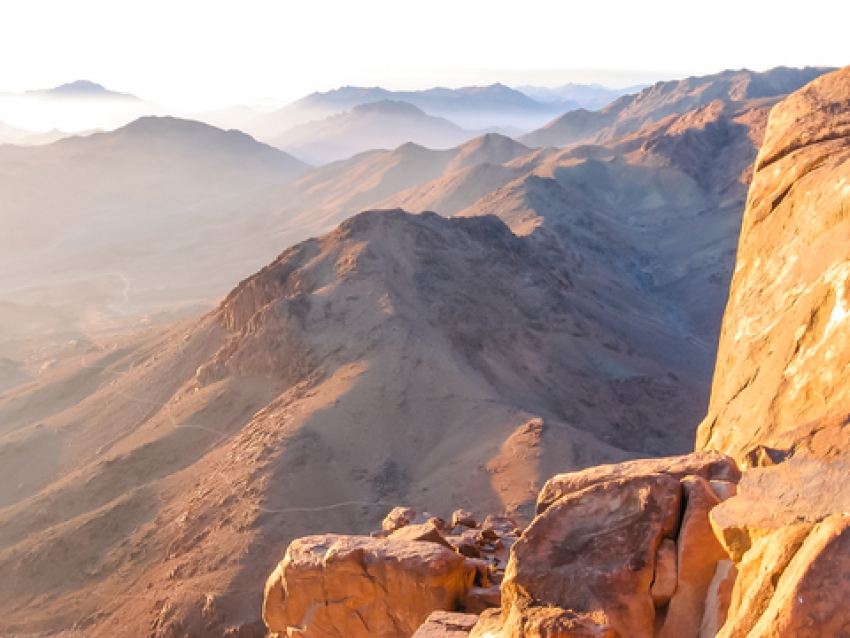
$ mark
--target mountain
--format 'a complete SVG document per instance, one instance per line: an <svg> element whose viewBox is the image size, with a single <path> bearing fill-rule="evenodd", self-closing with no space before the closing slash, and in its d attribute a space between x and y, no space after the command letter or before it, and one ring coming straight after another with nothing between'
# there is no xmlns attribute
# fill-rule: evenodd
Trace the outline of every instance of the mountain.
<svg viewBox="0 0 850 638"><path fill-rule="evenodd" d="M137 97L130 94L115 92L107 89L101 85L87 80L79 80L50 89L32 90L24 92L24 96L43 99L64 100L95 101L142 101Z"/></svg>
<svg viewBox="0 0 850 638"><path fill-rule="evenodd" d="M516 87L517 90L538 101L545 102L575 102L579 107L592 111L597 110L625 95L635 94L649 87L645 84L631 86L620 89L614 89L596 84L585 85L583 84L569 83L555 88L531 86L527 85Z"/></svg>
<svg viewBox="0 0 850 638"><path fill-rule="evenodd" d="M393 201L394 197L407 190L450 175L459 169L481 164L498 164L528 152L525 147L504 136L490 133L451 149L434 150L411 143L406 143L391 151L373 150L314 169L293 181L267 190L253 204L259 208L274 210L279 242L286 244L326 232L357 212L374 207L380 203Z"/></svg>
<svg viewBox="0 0 850 638"><path fill-rule="evenodd" d="M552 245L544 252L533 238L518 237L493 217L451 219L380 210L354 216L328 235L290 247L275 261L238 285L215 311L203 317L98 344L74 345L35 381L19 385L0 396L0 473L0 571L1 631L51 631L72 626L98 636L120 624L130 634L172 635L177 627L200 636L221 635L225 629L256 620L262 595L255 575L271 571L282 547L296 536L327 529L365 533L399 500L439 513L463 499L528 517L541 480L557 469L688 449L700 405L698 383L676 354L687 342L656 327L659 317L633 283L612 278L581 245Z"/></svg>
<svg viewBox="0 0 850 638"><path fill-rule="evenodd" d="M273 248L263 256L261 243L255 215L242 210L241 203L269 186L294 178L308 168L297 160L236 131L225 132L197 122L167 118L143 118L113 132L71 138L41 147L1 146L0 153L0 300L24 304L47 304L63 308L88 326L127 316L135 316L203 303L209 304L228 289L231 282L252 272L277 252ZM72 322L67 329L80 329Z"/></svg>
<svg viewBox="0 0 850 638"><path fill-rule="evenodd" d="M819 78L775 108L770 117L765 145L761 148L745 214L734 281L724 319L709 413L700 428L698 446L722 449L747 462L771 464L792 456L831 458L848 453L846 426L850 400L846 382L850 353L844 323L847 319L848 238L845 215L850 206L850 108L850 67Z"/></svg>
<svg viewBox="0 0 850 638"><path fill-rule="evenodd" d="M554 146L567 146L579 143L597 143L625 135L673 114L682 114L718 99L736 102L787 95L830 70L825 68L792 69L780 67L761 73L745 70L724 72L710 76L693 77L678 81L660 82L634 95L626 95L598 111L578 110L567 113L538 130L521 137L519 141L531 147Z"/></svg>
<svg viewBox="0 0 850 638"><path fill-rule="evenodd" d="M368 150L378 148L394 148L408 141L433 148L449 148L476 136L445 119L427 115L412 104L386 100L359 105L346 112L290 129L273 140L272 144L312 164L324 164L349 157Z"/></svg>
<svg viewBox="0 0 850 638"><path fill-rule="evenodd" d="M370 88L346 87L323 93L314 93L274 112L261 117L246 125L245 130L261 140L269 142L293 127L329 117L361 105L383 101L401 101L414 105L429 115L444 118L465 129L480 130L492 127L515 128L525 132L533 129L569 110L578 108L577 104L567 101L548 103L539 102L520 92L500 84L484 87L468 87L457 89L436 88L422 91L391 91L378 87Z"/></svg>

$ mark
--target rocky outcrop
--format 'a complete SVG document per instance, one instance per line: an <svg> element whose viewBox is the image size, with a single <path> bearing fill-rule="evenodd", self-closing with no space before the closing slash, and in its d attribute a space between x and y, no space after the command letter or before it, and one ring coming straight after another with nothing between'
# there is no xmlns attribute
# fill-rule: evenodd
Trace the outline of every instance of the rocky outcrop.
<svg viewBox="0 0 850 638"><path fill-rule="evenodd" d="M749 465L775 462L796 454L826 458L850 450L846 427L850 404L850 341L846 327L850 306L847 288L850 275L850 226L846 222L850 196L850 67L821 77L777 105L771 112L764 143L758 158L743 223L736 268L722 331L709 412L698 433L697 448L723 450Z"/></svg>
<svg viewBox="0 0 850 638"><path fill-rule="evenodd" d="M462 556L434 543L329 535L308 537L292 542L284 559L270 577L266 586L263 616L271 632L284 636L311 638L340 635L352 638L411 636L434 610L454 611L465 606L467 593L474 581L475 571Z"/></svg>
<svg viewBox="0 0 850 638"><path fill-rule="evenodd" d="M479 619L478 615L470 614L436 611L431 614L423 625L413 634L413 638L462 638L468 635Z"/></svg>
<svg viewBox="0 0 850 638"><path fill-rule="evenodd" d="M722 501L711 486L734 485L740 474L733 460L716 453L700 453L688 456L611 465L553 477L540 493L538 515L513 547L503 586L501 618L488 620L499 636L609 636L634 637L673 636L680 638L699 636L708 595L720 562L729 556L713 534L708 514ZM471 635L486 636L485 629L476 627Z"/></svg>

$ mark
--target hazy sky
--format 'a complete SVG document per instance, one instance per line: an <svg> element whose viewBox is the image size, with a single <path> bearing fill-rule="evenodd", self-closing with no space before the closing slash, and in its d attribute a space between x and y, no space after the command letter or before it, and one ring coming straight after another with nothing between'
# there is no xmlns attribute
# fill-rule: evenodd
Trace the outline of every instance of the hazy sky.
<svg viewBox="0 0 850 638"><path fill-rule="evenodd" d="M270 96L283 100L346 84L412 88L493 83L554 85L573 80L598 81L614 85L745 67L761 70L779 65L850 65L847 31L850 20L850 0L578 0L410 0L0 0L0 92L49 87L77 79L87 79L176 107L203 107L229 104Z"/></svg>

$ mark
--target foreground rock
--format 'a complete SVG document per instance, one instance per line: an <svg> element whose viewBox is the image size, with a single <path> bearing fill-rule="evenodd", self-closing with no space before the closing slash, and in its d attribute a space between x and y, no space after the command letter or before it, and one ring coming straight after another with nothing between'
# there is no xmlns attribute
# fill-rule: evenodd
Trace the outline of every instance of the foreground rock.
<svg viewBox="0 0 850 638"><path fill-rule="evenodd" d="M346 636L352 638L411 636L434 610L454 611L464 607L467 593L474 581L475 569L467 564L464 557L432 542L424 542L328 535L307 537L293 542L282 561L267 581L263 614L270 631L280 636L298 636L309 638Z"/></svg>
<svg viewBox="0 0 850 638"><path fill-rule="evenodd" d="M718 453L702 453L681 457L622 463L556 476L542 489L538 503L541 511L514 546L502 588L503 599L500 619L490 618L472 631L472 636L486 636L488 631L504 637L569 636L651 637L659 635L683 638L698 637L706 607L705 602L720 561L729 557L712 532L709 514L722 500L715 490L728 494L740 474L733 460Z"/></svg>

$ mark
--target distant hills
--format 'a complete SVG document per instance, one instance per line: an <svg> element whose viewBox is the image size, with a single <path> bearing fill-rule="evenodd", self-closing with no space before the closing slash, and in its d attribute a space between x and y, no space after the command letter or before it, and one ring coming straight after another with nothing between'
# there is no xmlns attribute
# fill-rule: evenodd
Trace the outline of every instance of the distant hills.
<svg viewBox="0 0 850 638"><path fill-rule="evenodd" d="M264 253L251 230L257 211L243 208L246 201L271 185L293 178L308 169L303 163L238 131L224 131L193 121L147 116L113 132L70 138L41 147L0 146L0 294L3 300L23 304L49 304L69 311L66 328L73 331L78 322L157 311L167 307L189 306L224 292L227 283L246 275L276 253L273 248Z"/></svg>
<svg viewBox="0 0 850 638"><path fill-rule="evenodd" d="M102 85L86 80L79 80L50 89L34 90L26 91L23 96L35 97L43 99L75 100L130 101L143 102L140 98L130 94L115 92L107 89Z"/></svg>
<svg viewBox="0 0 850 638"><path fill-rule="evenodd" d="M270 141L275 147L283 149L309 163L319 165L346 158L368 150L377 148L392 149L402 144L410 142L433 148L449 148L475 137L476 133L465 130L446 119L428 115L414 105L404 102L384 100L360 105L345 112L292 128Z"/></svg>
<svg viewBox="0 0 850 638"><path fill-rule="evenodd" d="M796 69L780 67L759 73L746 70L728 71L712 75L658 83L636 94L623 96L597 112L584 109L570 111L539 129L519 138L522 143L535 147L556 146L561 147L579 143L593 143L612 139L636 131L643 126L658 121L671 114L682 114L717 99L739 101L789 94L829 70L825 68L810 68Z"/></svg>
<svg viewBox="0 0 850 638"><path fill-rule="evenodd" d="M468 87L457 89L437 88L421 91L391 91L378 87L370 88L346 87L323 93L314 93L274 112L260 117L246 126L246 131L264 141L273 140L292 127L314 120L326 118L361 105L387 100L412 104L428 115L445 118L463 128L477 130L493 127L513 127L525 131L534 129L569 110L580 107L577 103L566 101L544 103L534 100L521 92L500 84L484 87Z"/></svg>

